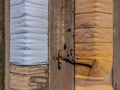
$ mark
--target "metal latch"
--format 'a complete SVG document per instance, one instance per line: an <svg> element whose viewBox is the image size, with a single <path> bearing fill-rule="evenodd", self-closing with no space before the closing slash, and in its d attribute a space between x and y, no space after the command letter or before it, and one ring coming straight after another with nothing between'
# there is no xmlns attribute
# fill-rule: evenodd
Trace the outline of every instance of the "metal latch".
<svg viewBox="0 0 120 90"><path fill-rule="evenodd" d="M70 51L64 50L59 50L58 53L58 58L57 56L58 64L58 69L61 69L62 67L62 60L66 61L72 64L74 64L74 50L72 49L68 50Z"/></svg>
<svg viewBox="0 0 120 90"><path fill-rule="evenodd" d="M92 60L94 59L82 58L75 58L74 54L74 50L72 49L68 50L70 51L64 50L59 50L58 52L58 56L53 58L55 58L55 60L57 60L58 65L58 69L61 70L62 66L62 61L65 61L73 65L79 64L80 65L86 66L90 68L92 68L92 66L88 64L82 63L77 63L74 61L79 60ZM94 61L96 61L95 59Z"/></svg>
<svg viewBox="0 0 120 90"><path fill-rule="evenodd" d="M67 50L66 45L65 43L64 48L63 50L59 50L58 53L58 55L52 58L56 60L57 60L58 64L58 69L61 70L62 66L62 62L63 60L73 65L77 64L86 66L92 68L92 66L88 64L81 63L77 63L74 61L79 60L91 60L93 59L83 58L76 58L74 53L74 49ZM94 61L96 61L95 59Z"/></svg>
<svg viewBox="0 0 120 90"><path fill-rule="evenodd" d="M54 58L52 59L56 61L57 59L58 67L59 71L62 67L62 62L63 60L69 62L69 63L73 63L74 61L73 57L74 59L74 51L75 50L71 49L68 51L66 43L64 43L64 46L62 50L60 49L59 48L57 56L53 56L52 58Z"/></svg>

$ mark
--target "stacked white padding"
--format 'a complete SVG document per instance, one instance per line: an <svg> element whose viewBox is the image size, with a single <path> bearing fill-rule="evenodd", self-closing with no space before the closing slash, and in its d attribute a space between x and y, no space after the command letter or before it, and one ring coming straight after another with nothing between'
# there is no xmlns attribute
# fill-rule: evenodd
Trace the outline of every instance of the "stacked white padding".
<svg viewBox="0 0 120 90"><path fill-rule="evenodd" d="M10 0L10 62L11 64L22 65L31 65L44 64L48 63L48 0Z"/></svg>

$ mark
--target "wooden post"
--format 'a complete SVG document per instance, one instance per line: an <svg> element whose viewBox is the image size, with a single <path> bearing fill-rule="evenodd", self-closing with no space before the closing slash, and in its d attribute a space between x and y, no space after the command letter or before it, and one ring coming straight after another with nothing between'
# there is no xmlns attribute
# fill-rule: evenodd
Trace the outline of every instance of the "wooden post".
<svg viewBox="0 0 120 90"><path fill-rule="evenodd" d="M113 45L114 49L114 56L113 71L113 82L114 90L120 90L120 0L113 0L114 2L114 47Z"/></svg>
<svg viewBox="0 0 120 90"><path fill-rule="evenodd" d="M59 50L64 50L69 51L69 50L74 48L73 36L74 28L74 19L73 14L74 14L72 10L73 10L73 6L74 0L50 0L49 13L49 63L50 61L49 70L49 90L74 90L74 65L71 64L63 60L61 60L61 69L59 68L58 59L56 57L58 56Z"/></svg>
<svg viewBox="0 0 120 90"><path fill-rule="evenodd" d="M9 76L10 78L9 70L9 66L10 52L10 34L9 36L10 32L10 9L9 11L10 7L10 0L4 0L4 28L5 32L4 30L5 36L5 90L9 90L10 83L9 82Z"/></svg>
<svg viewBox="0 0 120 90"><path fill-rule="evenodd" d="M4 16L3 5L4 7L3 3L4 4L3 0L0 0L0 90L4 90L4 21L3 16L4 18L3 14Z"/></svg>

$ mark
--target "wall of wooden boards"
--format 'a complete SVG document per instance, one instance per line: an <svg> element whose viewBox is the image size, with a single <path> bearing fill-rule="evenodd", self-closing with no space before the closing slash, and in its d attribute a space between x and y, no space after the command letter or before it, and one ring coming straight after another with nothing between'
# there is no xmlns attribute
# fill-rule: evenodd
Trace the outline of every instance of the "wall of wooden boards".
<svg viewBox="0 0 120 90"><path fill-rule="evenodd" d="M84 59L82 60L77 60L76 62L85 64L89 64L90 67L88 67L81 65L76 65L76 90L81 90L79 89L86 90L96 90L97 87L97 90L98 90L98 87L103 90L112 90L111 85L111 80L109 79L110 75L107 75L111 72L112 62L112 46L113 42L112 29L113 22L112 18L113 10L113 4L112 0L75 0L75 49L76 57L81 57ZM12 65L10 67L10 90L14 90L19 88L19 90L26 90L38 89L47 90L48 80L47 82L48 74L48 66L46 65L41 65L28 67L24 67ZM87 82L86 80L86 76L89 76L94 78L87 78ZM2 27L0 27L0 33L1 35L1 31ZM92 59L87 61L86 58L88 59ZM91 82L91 85L87 86L86 85L90 84ZM0 13L1 15L1 11L0 9ZM1 41L2 39L2 38L0 39ZM97 77L99 76L100 78ZM102 77L105 76L107 77ZM81 83L82 80L82 85ZM95 84L96 82L96 86Z"/></svg>
<svg viewBox="0 0 120 90"><path fill-rule="evenodd" d="M95 90L100 88L100 90L112 90L111 77L112 66L113 58L113 0L75 0L75 53L76 57L81 58L81 59L75 61L78 63L75 67L76 79L76 90L89 90Z"/></svg>

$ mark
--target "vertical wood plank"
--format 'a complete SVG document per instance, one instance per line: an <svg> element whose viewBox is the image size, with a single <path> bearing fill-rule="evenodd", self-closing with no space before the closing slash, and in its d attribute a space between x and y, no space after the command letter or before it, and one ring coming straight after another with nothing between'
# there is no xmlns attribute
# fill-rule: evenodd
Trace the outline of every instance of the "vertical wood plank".
<svg viewBox="0 0 120 90"><path fill-rule="evenodd" d="M74 66L67 62L63 61L62 62L61 66L61 70L58 69L58 61L53 58L54 56L55 58L58 54L58 51L64 49L64 47L65 43L68 51L71 48L73 48L73 39L72 35L74 30L73 27L73 22L72 9L73 1L71 0L50 0L50 4L49 11L50 11L49 18L49 60L50 64L49 69L49 81L50 85L49 86L49 90L74 90ZM71 31L68 30L68 33L67 31L70 27L71 29Z"/></svg>
<svg viewBox="0 0 120 90"><path fill-rule="evenodd" d="M4 20L5 19L4 23L5 27L4 25L5 29L4 27L5 31L4 34L5 32L5 90L9 90L9 84L10 86L9 79L9 75L10 77L9 70L9 66L10 52L10 34L9 36L10 32L10 9L9 11L10 7L10 0L5 0L4 3L5 3L4 8L4 13L5 11L4 18L5 16Z"/></svg>
<svg viewBox="0 0 120 90"><path fill-rule="evenodd" d="M67 47L67 51L69 52L72 48L74 50L75 45L74 47L75 43L74 45L74 0L63 0L64 2L63 1L64 7L64 12L63 10L64 15L63 19L64 17L64 31L65 29L64 33L65 32L64 36L66 45ZM72 84L71 87L72 85L71 89L67 89L70 90L74 90L75 88L75 84L74 86L75 82L75 78L74 74L75 72L74 71L75 67L74 64L70 65L67 61L65 66L68 66L66 67L62 67L66 69L66 71L64 70L63 74L65 72L69 70L69 73L65 73L68 74L63 77L68 77L68 75L70 75L71 73L71 76L67 79L71 80L71 84ZM70 85L68 82L69 85L68 86Z"/></svg>
<svg viewBox="0 0 120 90"><path fill-rule="evenodd" d="M79 63L75 68L76 86L76 90L98 90L96 89L105 90L111 90L113 89L112 84L112 80L111 82L112 76L111 78L113 55L113 13L113 0L75 0L75 55L76 57L80 57L81 58L75 61L78 63Z"/></svg>
<svg viewBox="0 0 120 90"><path fill-rule="evenodd" d="M3 8L4 4L3 6L4 3L3 0L0 0L0 90L4 90L4 22L3 15L4 13Z"/></svg>
<svg viewBox="0 0 120 90"><path fill-rule="evenodd" d="M113 71L113 82L114 90L120 90L120 0L113 0L114 2L114 56Z"/></svg>

